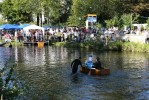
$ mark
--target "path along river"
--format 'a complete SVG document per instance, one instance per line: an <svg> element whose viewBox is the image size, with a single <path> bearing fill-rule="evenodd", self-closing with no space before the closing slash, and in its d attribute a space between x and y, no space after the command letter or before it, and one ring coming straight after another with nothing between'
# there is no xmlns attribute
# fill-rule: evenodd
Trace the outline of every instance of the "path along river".
<svg viewBox="0 0 149 100"><path fill-rule="evenodd" d="M98 52L91 50L70 49L63 47L53 47L49 46L49 47L40 48L32 46L27 47L19 48L16 47L14 48L8 48L0 47L0 66L2 67L9 62L10 56L17 65L15 71L17 76L21 81L25 82L28 87L29 87L27 91L17 99L26 100L149 100L149 54L145 53L120 52ZM81 55L84 63L84 60L92 53L94 61L97 56L100 57L103 67L110 68L111 74L107 76L90 76L79 72L75 76L71 76L71 70L70 65L71 61L77 58Z"/></svg>

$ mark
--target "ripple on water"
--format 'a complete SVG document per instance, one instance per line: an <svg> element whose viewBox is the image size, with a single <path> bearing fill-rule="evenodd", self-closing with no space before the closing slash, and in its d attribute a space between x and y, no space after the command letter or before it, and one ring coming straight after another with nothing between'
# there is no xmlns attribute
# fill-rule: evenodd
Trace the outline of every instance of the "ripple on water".
<svg viewBox="0 0 149 100"><path fill-rule="evenodd" d="M25 81L29 88L22 97L22 98L26 100L32 99L55 100L109 100L113 99L114 100L140 100L144 99L149 100L148 94L149 86L149 73L148 58L146 55L140 54L112 52L103 52L87 51L83 51L78 49L70 49L59 47L61 48L48 46L44 48L38 48L34 47L24 47L23 49L15 48L12 50L13 54L13 58L17 63L16 71L19 79ZM87 58L90 53L94 57L98 56L101 58L102 66L110 68L111 74L107 76L91 76L78 72L75 76L71 76L71 71L70 64L73 59L78 58L81 54L82 58ZM10 55L9 50L3 50L2 51L0 47L0 65L4 65L8 59ZM1 57L6 55L8 57Z"/></svg>

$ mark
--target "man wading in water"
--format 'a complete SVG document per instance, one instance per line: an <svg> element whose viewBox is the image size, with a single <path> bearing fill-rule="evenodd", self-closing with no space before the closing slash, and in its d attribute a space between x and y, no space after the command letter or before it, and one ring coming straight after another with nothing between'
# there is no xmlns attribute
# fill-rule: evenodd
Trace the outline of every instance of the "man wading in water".
<svg viewBox="0 0 149 100"><path fill-rule="evenodd" d="M72 74L75 74L77 72L79 64L82 68L82 66L81 57L78 58L80 59L74 59L76 60L72 61L71 66L72 70Z"/></svg>

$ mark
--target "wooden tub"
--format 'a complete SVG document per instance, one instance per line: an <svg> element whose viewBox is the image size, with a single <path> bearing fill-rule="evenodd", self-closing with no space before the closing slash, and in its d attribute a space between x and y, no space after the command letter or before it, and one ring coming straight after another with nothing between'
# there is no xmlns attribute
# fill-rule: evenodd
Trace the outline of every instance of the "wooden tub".
<svg viewBox="0 0 149 100"><path fill-rule="evenodd" d="M89 69L86 67L81 67L80 70L80 72L90 75L109 75L110 73L110 69L101 69L101 70L93 68Z"/></svg>

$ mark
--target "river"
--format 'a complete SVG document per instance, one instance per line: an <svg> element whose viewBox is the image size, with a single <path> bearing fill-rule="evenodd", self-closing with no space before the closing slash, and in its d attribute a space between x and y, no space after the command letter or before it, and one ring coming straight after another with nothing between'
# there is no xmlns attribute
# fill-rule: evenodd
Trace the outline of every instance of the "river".
<svg viewBox="0 0 149 100"><path fill-rule="evenodd" d="M23 94L16 98L19 100L59 100L149 100L149 54L145 53L120 52L104 52L89 50L78 49L78 48L74 49L70 49L63 47L45 46L44 48L40 48L32 46L23 47L22 48L14 47L15 48L0 47L0 63L1 69L6 63L9 64L13 62L9 60L11 58L16 65L15 72L16 72L16 76L19 80L24 82L28 88ZM75 75L71 75L71 71L70 64L74 59L80 56L83 58L82 62L84 63L86 58L91 54L93 55L93 61L98 56L101 60L102 66L111 70L111 74L106 76L92 76L84 74L79 72Z"/></svg>

